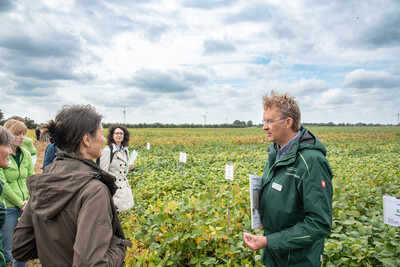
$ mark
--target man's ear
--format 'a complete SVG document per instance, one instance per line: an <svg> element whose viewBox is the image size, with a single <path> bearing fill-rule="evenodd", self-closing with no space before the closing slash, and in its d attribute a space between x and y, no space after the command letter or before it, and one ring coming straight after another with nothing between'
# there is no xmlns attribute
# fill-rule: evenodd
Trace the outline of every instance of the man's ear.
<svg viewBox="0 0 400 267"><path fill-rule="evenodd" d="M289 117L285 119L286 126L287 128L291 128L293 124L293 119L290 117Z"/></svg>
<svg viewBox="0 0 400 267"><path fill-rule="evenodd" d="M85 134L82 138L82 142L85 147L90 147L90 134L89 133Z"/></svg>

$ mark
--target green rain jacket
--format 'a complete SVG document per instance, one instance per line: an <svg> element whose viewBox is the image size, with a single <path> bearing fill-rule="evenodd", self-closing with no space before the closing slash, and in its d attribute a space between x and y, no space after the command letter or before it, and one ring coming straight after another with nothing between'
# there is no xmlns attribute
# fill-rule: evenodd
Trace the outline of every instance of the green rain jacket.
<svg viewBox="0 0 400 267"><path fill-rule="evenodd" d="M31 138L25 137L22 145L22 148L24 148L29 151L32 156L35 155L37 155L37 151L33 144L33 142Z"/></svg>
<svg viewBox="0 0 400 267"><path fill-rule="evenodd" d="M325 237L330 232L332 225L332 197L333 193L332 182L332 172L326 157L326 150L321 141L302 126L300 137L296 139L292 148L285 156L275 163L276 151L273 143L268 149L268 161L264 170L260 201L260 211L264 234L267 239L267 247L263 250L262 263L267 266L321 266Z"/></svg>
<svg viewBox="0 0 400 267"><path fill-rule="evenodd" d="M28 151L23 148L18 147L17 150L20 150L20 157L18 163L14 157L15 156L10 155L10 164L5 168L0 169L0 178L3 183L3 192L0 198L1 202L5 201L7 208L14 207L22 208L22 202L29 199L29 193L26 184L26 179L27 177L35 174L33 165L31 155Z"/></svg>

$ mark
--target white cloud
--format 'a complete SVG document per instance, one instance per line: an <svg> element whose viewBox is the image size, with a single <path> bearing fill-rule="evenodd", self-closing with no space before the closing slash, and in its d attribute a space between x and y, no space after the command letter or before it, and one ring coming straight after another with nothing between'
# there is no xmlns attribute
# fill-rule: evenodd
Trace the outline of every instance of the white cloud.
<svg viewBox="0 0 400 267"><path fill-rule="evenodd" d="M261 96L269 91L289 92L296 97L303 110L305 120L311 122L352 122L356 120L364 122L396 123L394 114L399 109L400 59L399 17L400 5L396 0L381 2L315 1L296 0L288 2L273 0L264 1L192 0L130 1L124 0L95 2L79 1L36 1L34 6L29 0L0 2L1 21L0 28L0 78L1 108L6 117L18 114L42 122L48 120L65 104L93 104L104 114L107 121L121 121L121 111L124 105L133 115L127 117L127 122L202 122L200 115L209 112L207 120L211 123L224 123L228 115L230 122L236 119L259 121L261 112ZM348 114L357 114L357 118L349 117ZM19 100L10 104L11 99Z"/></svg>
<svg viewBox="0 0 400 267"><path fill-rule="evenodd" d="M345 81L344 79L343 87L347 87L361 89L379 88L382 89L391 89L395 88L397 92L400 88L400 74L394 74L394 75L382 70L380 71L368 71L364 69L358 69L345 76Z"/></svg>

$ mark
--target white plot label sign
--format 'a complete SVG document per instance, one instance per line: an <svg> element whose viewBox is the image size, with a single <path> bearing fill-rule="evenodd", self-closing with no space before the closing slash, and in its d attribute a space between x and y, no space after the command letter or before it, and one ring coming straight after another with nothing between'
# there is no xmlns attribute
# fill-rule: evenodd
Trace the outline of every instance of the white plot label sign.
<svg viewBox="0 0 400 267"><path fill-rule="evenodd" d="M383 195L383 207L384 223L390 225L398 227L400 227L400 199L399 199L395 197Z"/></svg>
<svg viewBox="0 0 400 267"><path fill-rule="evenodd" d="M225 178L229 180L233 181L234 171L233 165L227 164L226 163L225 174Z"/></svg>
<svg viewBox="0 0 400 267"><path fill-rule="evenodd" d="M180 154L179 161L183 163L186 163L187 156L186 153L182 152L180 152Z"/></svg>

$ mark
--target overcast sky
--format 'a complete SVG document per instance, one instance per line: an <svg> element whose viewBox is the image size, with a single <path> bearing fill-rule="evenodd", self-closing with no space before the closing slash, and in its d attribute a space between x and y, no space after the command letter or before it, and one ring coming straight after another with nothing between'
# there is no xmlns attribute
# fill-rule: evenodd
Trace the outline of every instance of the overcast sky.
<svg viewBox="0 0 400 267"><path fill-rule="evenodd" d="M270 91L289 92L296 97L301 109L303 122L366 123L396 124L400 104L400 0L359 1L339 0L293 0L289 1L271 0L164 0L160 1L140 0L108 0L99 1L77 0L16 1L0 0L0 108L6 118L15 115L31 118L39 123L51 120L64 105L91 104L103 115L105 122L123 122L124 106L126 111L125 123L204 123L204 114L208 124L232 123L236 119L260 123L262 118L262 96Z"/></svg>

